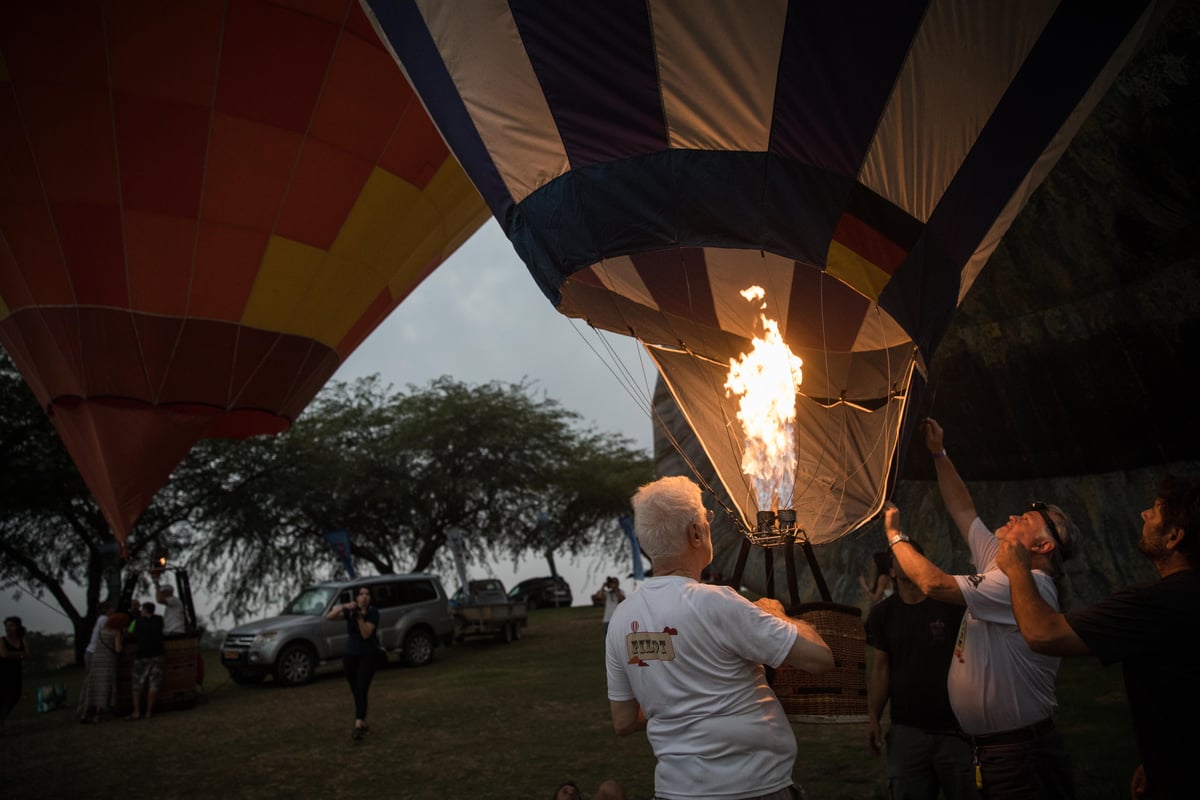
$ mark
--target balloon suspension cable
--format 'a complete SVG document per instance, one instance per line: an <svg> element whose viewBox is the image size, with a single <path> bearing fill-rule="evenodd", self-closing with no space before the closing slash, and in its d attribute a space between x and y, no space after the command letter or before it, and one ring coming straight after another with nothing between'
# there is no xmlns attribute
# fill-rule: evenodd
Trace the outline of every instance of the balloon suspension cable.
<svg viewBox="0 0 1200 800"><path fill-rule="evenodd" d="M603 335L603 330L597 327L588 320L584 321L603 345L603 354L583 333L572 318L572 328L583 342L596 356L622 387L635 404L647 417L652 424L655 420L652 410L652 393L648 389L648 378L644 361L639 348L639 364L642 375L640 384L616 352L610 340ZM640 343L635 331L631 328L628 335Z"/></svg>

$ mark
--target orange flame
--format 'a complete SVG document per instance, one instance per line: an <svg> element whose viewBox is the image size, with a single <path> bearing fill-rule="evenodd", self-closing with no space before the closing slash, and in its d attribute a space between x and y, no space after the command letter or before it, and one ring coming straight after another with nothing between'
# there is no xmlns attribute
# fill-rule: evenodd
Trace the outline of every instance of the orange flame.
<svg viewBox="0 0 1200 800"><path fill-rule="evenodd" d="M763 326L764 338L754 337L752 352L731 360L725 387L727 396L740 396L738 418L746 435L741 470L753 481L759 510L778 510L781 499L787 507L791 503L797 459L795 430L796 410L796 390L802 381L802 360L793 354L780 335L777 322L766 317L765 291L761 287L753 286L739 292L749 302L761 301L759 317Z"/></svg>

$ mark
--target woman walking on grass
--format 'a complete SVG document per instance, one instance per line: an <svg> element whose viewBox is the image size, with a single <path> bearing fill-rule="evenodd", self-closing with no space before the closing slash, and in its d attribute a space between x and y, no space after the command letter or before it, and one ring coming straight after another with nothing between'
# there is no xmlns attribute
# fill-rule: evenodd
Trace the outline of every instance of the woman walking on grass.
<svg viewBox="0 0 1200 800"><path fill-rule="evenodd" d="M366 721L368 701L368 691L376 669L381 651L376 632L380 617L378 609L371 605L370 589L364 586L358 588L354 601L333 607L325 617L330 620L345 619L347 627L347 641L343 659L344 670L354 699L355 709L355 721L351 736L356 741L361 739L369 729Z"/></svg>

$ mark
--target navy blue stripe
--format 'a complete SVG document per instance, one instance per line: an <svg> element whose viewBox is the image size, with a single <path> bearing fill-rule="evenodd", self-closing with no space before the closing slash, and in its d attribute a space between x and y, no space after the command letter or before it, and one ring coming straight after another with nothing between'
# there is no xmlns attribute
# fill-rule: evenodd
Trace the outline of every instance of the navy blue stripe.
<svg viewBox="0 0 1200 800"><path fill-rule="evenodd" d="M848 176L858 175L890 95L926 8L927 0L879 0L870 3L794 2L789 5L778 76L770 149L779 155Z"/></svg>
<svg viewBox="0 0 1200 800"><path fill-rule="evenodd" d="M668 141L646 0L610 0L601 4L531 0L511 0L510 7L527 53L554 118L572 168L665 150Z"/></svg>
<svg viewBox="0 0 1200 800"><path fill-rule="evenodd" d="M367 0L389 43L407 70L410 80L443 137L497 219L506 223L515 208L514 201L482 141L452 80L441 56L415 3L410 0Z"/></svg>
<svg viewBox="0 0 1200 800"><path fill-rule="evenodd" d="M961 270L1050 142L1080 102L1144 10L1146 2L1113 3L1100 9L1092 3L1075 1L1059 6L927 222L924 237L887 287L881 302L913 336L928 359L943 335L954 309L949 300L957 297Z"/></svg>
<svg viewBox="0 0 1200 800"><path fill-rule="evenodd" d="M760 249L810 264L823 266L832 234L853 184L851 180L761 152L671 151L573 170L528 196L518 207L506 232L543 292L558 306L560 285L572 273L605 258L682 245Z"/></svg>

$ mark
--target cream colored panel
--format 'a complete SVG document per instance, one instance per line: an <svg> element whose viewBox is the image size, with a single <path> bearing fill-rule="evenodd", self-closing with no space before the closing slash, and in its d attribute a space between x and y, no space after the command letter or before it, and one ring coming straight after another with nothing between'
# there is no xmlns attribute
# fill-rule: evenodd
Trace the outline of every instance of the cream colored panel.
<svg viewBox="0 0 1200 800"><path fill-rule="evenodd" d="M889 314L876 305L872 304L865 315L852 348L852 352L882 351L911 341L910 337Z"/></svg>
<svg viewBox="0 0 1200 800"><path fill-rule="evenodd" d="M748 338L762 335L762 328L759 318L760 312L778 322L782 331L787 329L787 314L792 288L792 277L796 268L794 261L770 253L747 250L724 250L709 248L704 252L714 304L720 327ZM760 286L766 294L763 301L748 302L739 292L752 286Z"/></svg>
<svg viewBox="0 0 1200 800"><path fill-rule="evenodd" d="M963 2L959 0L935 0L930 6L892 94L860 176L859 181L924 223L932 212L1058 4L1044 0L1007 0L1003 2Z"/></svg>
<svg viewBox="0 0 1200 800"><path fill-rule="evenodd" d="M604 260L592 266L592 271L606 288L632 302L657 310L658 306L649 290L645 285L631 259L627 256L619 256Z"/></svg>
<svg viewBox="0 0 1200 800"><path fill-rule="evenodd" d="M717 0L700 4L693 0L651 0L649 7L671 148L688 149L766 152L768 146L787 4L786 0Z"/></svg>
<svg viewBox="0 0 1200 800"><path fill-rule="evenodd" d="M501 0L475 0L469 4L429 0L418 0L418 6L464 103L514 201L518 203L535 190L566 172L569 166L562 141L506 3Z"/></svg>

